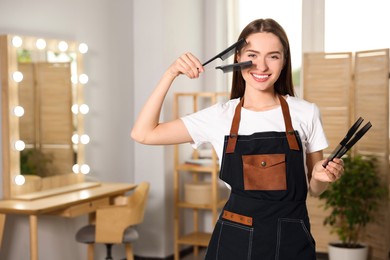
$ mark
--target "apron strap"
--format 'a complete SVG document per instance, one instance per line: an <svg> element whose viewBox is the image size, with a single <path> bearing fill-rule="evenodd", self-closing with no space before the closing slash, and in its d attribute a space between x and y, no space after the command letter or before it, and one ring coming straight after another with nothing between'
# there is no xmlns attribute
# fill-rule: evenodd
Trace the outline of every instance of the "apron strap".
<svg viewBox="0 0 390 260"><path fill-rule="evenodd" d="M280 102L284 119L285 126L287 139L290 149L295 150L300 150L295 132L292 126L291 117L289 111L288 105L285 99L280 95L278 95ZM238 136L238 132L241 115L241 109L244 102L243 96L240 101L235 110L234 116L232 122L230 133L228 140L228 142L225 153L234 153L235 148Z"/></svg>
<svg viewBox="0 0 390 260"><path fill-rule="evenodd" d="M235 112L232 123L230 133L228 140L228 143L226 149L226 153L234 153L235 148L238 136L239 122L240 124L241 114L241 109L243 105L244 98L242 96L241 100L237 106L235 110Z"/></svg>
<svg viewBox="0 0 390 260"><path fill-rule="evenodd" d="M278 95L280 102L284 119L285 126L286 130L286 134L290 149L293 150L300 150L295 133L295 132L292 126L291 117L289 112L289 108L286 100L280 95Z"/></svg>

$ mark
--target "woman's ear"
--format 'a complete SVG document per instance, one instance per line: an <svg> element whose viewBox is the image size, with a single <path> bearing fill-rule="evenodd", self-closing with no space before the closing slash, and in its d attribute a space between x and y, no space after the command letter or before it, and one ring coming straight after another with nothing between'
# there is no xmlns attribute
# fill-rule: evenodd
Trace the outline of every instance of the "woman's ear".
<svg viewBox="0 0 390 260"><path fill-rule="evenodd" d="M237 51L236 57L236 61L237 63L240 62L241 57L239 53Z"/></svg>

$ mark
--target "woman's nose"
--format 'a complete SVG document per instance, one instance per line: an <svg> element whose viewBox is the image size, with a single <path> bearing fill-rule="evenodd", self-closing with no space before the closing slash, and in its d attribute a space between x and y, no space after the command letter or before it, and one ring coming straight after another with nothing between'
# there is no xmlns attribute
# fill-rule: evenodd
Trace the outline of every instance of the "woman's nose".
<svg viewBox="0 0 390 260"><path fill-rule="evenodd" d="M254 60L253 63L256 67L256 68L261 71L265 71L269 68L268 67L267 63L265 59L257 58L259 59Z"/></svg>

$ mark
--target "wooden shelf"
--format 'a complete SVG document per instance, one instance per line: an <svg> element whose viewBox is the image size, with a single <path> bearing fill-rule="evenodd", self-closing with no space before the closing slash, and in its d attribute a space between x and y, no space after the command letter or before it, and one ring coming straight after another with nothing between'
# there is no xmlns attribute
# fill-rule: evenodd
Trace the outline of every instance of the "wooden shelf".
<svg viewBox="0 0 390 260"><path fill-rule="evenodd" d="M186 171L199 172L205 172L209 173L217 169L214 168L219 166L204 166L200 165L190 164L184 163L186 164L181 164L176 166L176 170Z"/></svg>
<svg viewBox="0 0 390 260"><path fill-rule="evenodd" d="M176 243L188 245L203 246L208 246L208 244L211 238L211 233L201 232L195 232L183 236L178 239Z"/></svg>
<svg viewBox="0 0 390 260"><path fill-rule="evenodd" d="M219 210L226 204L226 199L221 199L220 194L221 191L218 182L219 168L219 164L217 156L214 150L210 149L210 153L206 152L207 156L202 156L199 151L194 151L190 158L179 158L184 154L179 151L180 145L175 145L174 154L174 160L175 164L174 171L174 185L175 217L174 226L175 228L174 259L179 260L180 254L180 245L192 245L196 253L199 246L207 247L211 237L211 233L202 232L199 224L202 216L199 211L202 210L207 210L211 212L212 222L215 223L219 215ZM196 93L176 93L174 100L174 112L175 118L180 118L179 112L187 114L200 110L204 105L208 106L216 103L222 97L228 97L227 93L198 92ZM202 179L207 178L211 188L211 193L210 198L206 197L206 199L201 201L208 204L199 204L184 202L183 193L184 188L183 184L192 173L192 183L202 182ZM182 229L184 223L192 220L194 233L186 234ZM182 217L184 210L192 211L193 218L191 220ZM197 173L205 173L209 176L203 176ZM184 111L182 110L190 109L190 111ZM193 105L191 109L191 100Z"/></svg>

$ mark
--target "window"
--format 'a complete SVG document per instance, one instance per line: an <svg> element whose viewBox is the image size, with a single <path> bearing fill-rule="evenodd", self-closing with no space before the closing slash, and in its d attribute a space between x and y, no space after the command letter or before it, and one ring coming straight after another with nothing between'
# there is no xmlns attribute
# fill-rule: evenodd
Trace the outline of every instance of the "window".
<svg viewBox="0 0 390 260"><path fill-rule="evenodd" d="M335 0L325 0L325 52L351 52L376 49L390 48L390 34L388 33L390 28L390 0L375 0L368 2L365 0L343 1Z"/></svg>

